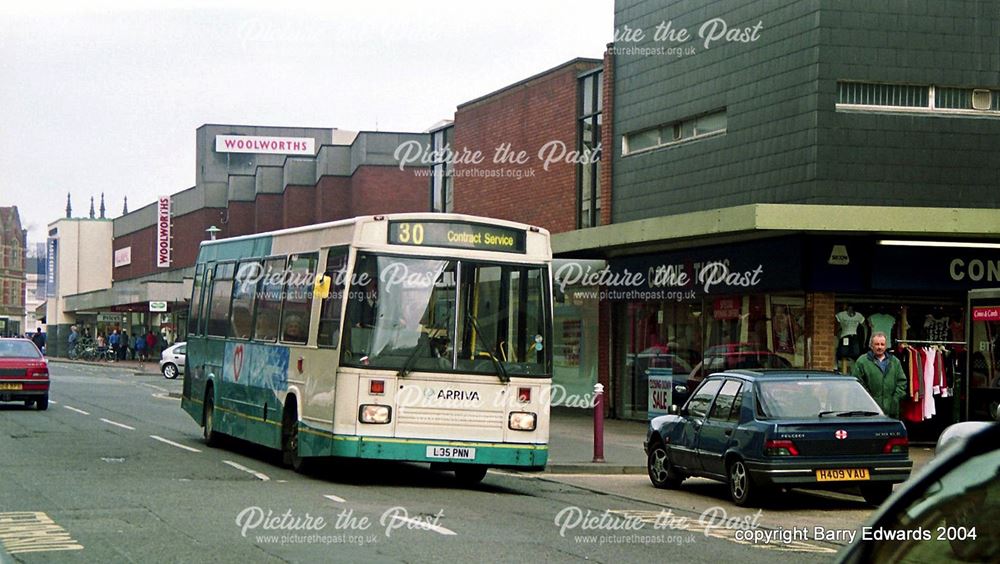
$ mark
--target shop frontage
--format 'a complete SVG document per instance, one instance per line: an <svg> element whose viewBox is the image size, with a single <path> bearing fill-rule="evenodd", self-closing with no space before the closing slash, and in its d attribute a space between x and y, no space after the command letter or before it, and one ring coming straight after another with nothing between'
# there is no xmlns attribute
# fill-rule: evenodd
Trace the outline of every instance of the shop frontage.
<svg viewBox="0 0 1000 564"><path fill-rule="evenodd" d="M603 297L610 305L613 411L617 417L642 420L662 413L713 371L736 368L797 368L835 370L849 374L857 357L867 352L871 334L885 332L895 354L902 360L909 379L902 417L916 438L933 438L947 425L960 420L981 418L989 410L973 400L968 409L965 399L978 393L969 389L967 291L1000 281L1000 253L996 249L939 245L935 242L858 236L790 235L771 238L609 259L609 277L615 283L602 288ZM971 382L974 388L997 379L993 368ZM980 341L995 339L996 331L987 326ZM976 366L997 366L978 357Z"/></svg>

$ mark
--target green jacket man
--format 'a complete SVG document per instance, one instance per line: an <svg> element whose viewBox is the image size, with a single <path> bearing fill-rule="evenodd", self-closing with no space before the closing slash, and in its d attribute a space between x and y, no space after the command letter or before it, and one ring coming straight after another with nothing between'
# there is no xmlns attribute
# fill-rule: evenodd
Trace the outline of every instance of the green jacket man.
<svg viewBox="0 0 1000 564"><path fill-rule="evenodd" d="M870 351L857 359L852 370L852 375L856 377L871 395L886 415L898 419L900 411L900 400L906 395L906 378L899 360L890 354L886 354L886 335L880 331L873 334L870 340Z"/></svg>

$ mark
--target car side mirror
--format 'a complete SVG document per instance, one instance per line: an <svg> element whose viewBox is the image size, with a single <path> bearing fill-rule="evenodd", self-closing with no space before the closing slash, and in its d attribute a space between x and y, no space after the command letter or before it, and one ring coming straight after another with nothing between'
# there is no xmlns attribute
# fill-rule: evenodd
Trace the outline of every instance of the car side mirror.
<svg viewBox="0 0 1000 564"><path fill-rule="evenodd" d="M672 415L678 415L680 412L680 407L675 404L671 404L668 409L668 413Z"/></svg>

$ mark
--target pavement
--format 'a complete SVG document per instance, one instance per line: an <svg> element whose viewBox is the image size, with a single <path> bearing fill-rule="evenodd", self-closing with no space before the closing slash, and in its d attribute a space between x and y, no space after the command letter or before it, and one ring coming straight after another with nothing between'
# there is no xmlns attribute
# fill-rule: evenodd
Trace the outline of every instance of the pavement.
<svg viewBox="0 0 1000 564"><path fill-rule="evenodd" d="M551 411L549 457L546 472L553 474L590 474L609 475L646 474L645 455L642 447L648 423L643 421L604 419L603 462L594 462L594 421L592 409L553 407ZM163 378L159 371L158 360L142 363L130 360L114 362L72 361L65 359L49 359L53 362L93 365L105 365L111 368L132 372L135 377ZM909 454L914 463L914 474L934 456L933 445L911 444Z"/></svg>

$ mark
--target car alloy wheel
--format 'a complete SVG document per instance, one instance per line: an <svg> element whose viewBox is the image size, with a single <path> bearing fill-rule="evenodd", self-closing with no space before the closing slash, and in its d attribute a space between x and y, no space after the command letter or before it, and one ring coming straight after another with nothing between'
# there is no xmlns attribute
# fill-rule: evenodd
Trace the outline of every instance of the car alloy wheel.
<svg viewBox="0 0 1000 564"><path fill-rule="evenodd" d="M731 497L734 503L739 506L746 506L751 502L753 490L752 482L743 460L736 460L729 466L729 488Z"/></svg>
<svg viewBox="0 0 1000 564"><path fill-rule="evenodd" d="M177 366L171 363L168 363L163 366L162 372L165 378L170 379L175 379L178 374L178 370Z"/></svg>
<svg viewBox="0 0 1000 564"><path fill-rule="evenodd" d="M657 443L652 446L647 458L647 471L651 482L655 487L663 489L668 488L676 488L682 481L675 476L664 445L660 443Z"/></svg>

